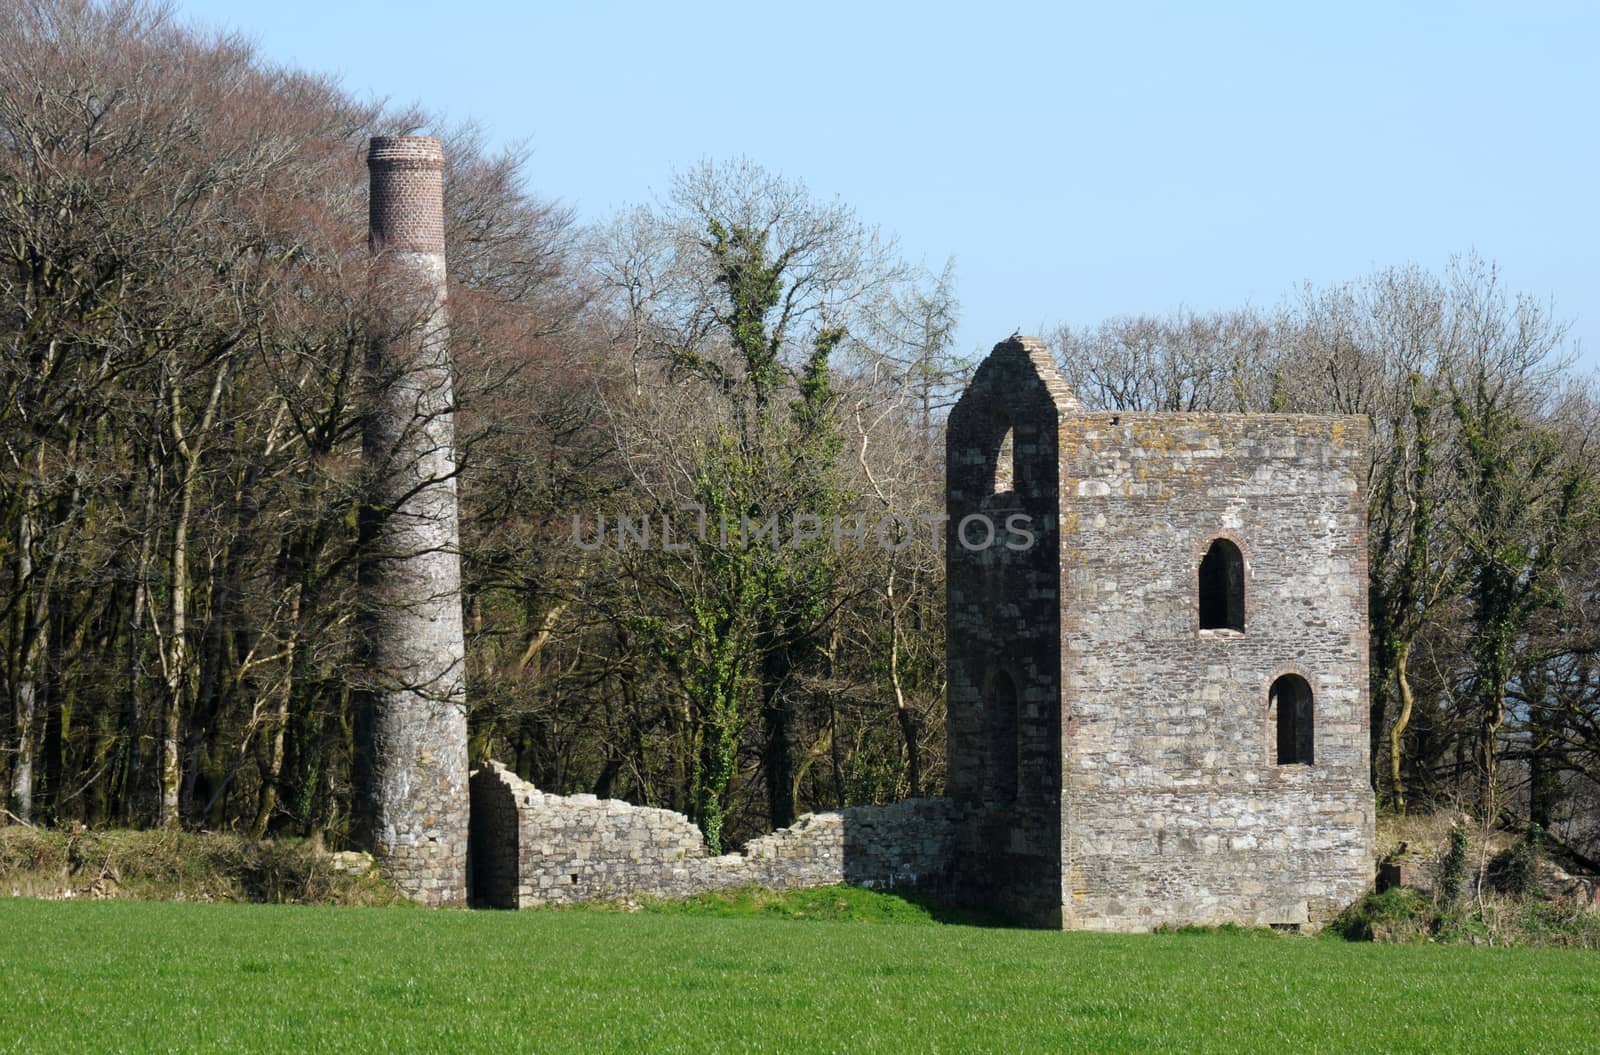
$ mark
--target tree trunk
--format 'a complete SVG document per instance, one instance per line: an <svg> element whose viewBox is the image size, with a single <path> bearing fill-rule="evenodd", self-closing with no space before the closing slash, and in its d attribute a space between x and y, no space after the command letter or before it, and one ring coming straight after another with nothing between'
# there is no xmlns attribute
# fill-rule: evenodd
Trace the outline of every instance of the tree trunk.
<svg viewBox="0 0 1600 1055"><path fill-rule="evenodd" d="M33 487L24 487L18 524L17 576L21 595L20 647L15 695L16 746L12 768L11 811L22 821L32 823L34 808L33 794L39 666L44 650L47 622L40 608L45 602L43 596L37 596L32 555L34 535Z"/></svg>
<svg viewBox="0 0 1600 1055"><path fill-rule="evenodd" d="M1561 733L1558 713L1544 702L1535 700L1531 705L1532 713L1529 771L1529 822L1548 831L1555 816L1556 807L1561 797L1560 781L1561 761L1559 744Z"/></svg>
<svg viewBox="0 0 1600 1055"><path fill-rule="evenodd" d="M1407 803L1402 772L1402 761L1404 734L1410 722L1414 707L1414 698L1408 675L1409 652L1412 644L1408 640L1399 647L1395 657L1394 667L1401 700L1401 710L1390 733L1389 745L1390 774L1396 810L1402 816L1406 814Z"/></svg>
<svg viewBox="0 0 1600 1055"><path fill-rule="evenodd" d="M791 826L796 818L791 712L784 697L784 688L791 666L787 650L780 649L766 656L763 662L763 766L771 826L775 829Z"/></svg>
<svg viewBox="0 0 1600 1055"><path fill-rule="evenodd" d="M891 632L890 655L890 673L892 686L895 696L897 721L905 744L910 798L920 798L922 781L919 737L920 725L917 714L907 705L900 675L900 614L895 599L894 583L896 574L891 570L886 583L886 596L890 612Z"/></svg>
<svg viewBox="0 0 1600 1055"><path fill-rule="evenodd" d="M1371 787L1375 793L1381 793L1379 776L1380 770L1377 761L1383 754L1384 727L1387 720L1387 675L1379 671L1380 663L1375 662L1373 674L1370 680L1369 729L1371 766L1369 776Z"/></svg>
<svg viewBox="0 0 1600 1055"><path fill-rule="evenodd" d="M175 517L170 563L167 648L164 665L165 695L161 725L160 785L157 824L165 829L181 824L180 795L182 780L181 730L185 698L188 688L191 660L187 637L188 594L192 586L189 569L189 532L195 496L198 485L202 445L214 423L227 376L231 353L225 352L218 358L205 412L192 433L184 427L179 384L179 368L175 354L167 361L171 436L182 461L178 507Z"/></svg>
<svg viewBox="0 0 1600 1055"><path fill-rule="evenodd" d="M62 686L53 643L62 630L59 620L53 619L46 634L52 639L44 649L44 669L49 673L43 680L43 691L36 712L36 728L40 730L35 766L34 814L36 820L55 826L62 825L61 805L63 799L64 749L68 734L63 723L70 720L70 710L64 710L59 696Z"/></svg>
<svg viewBox="0 0 1600 1055"><path fill-rule="evenodd" d="M16 696L16 748L12 767L11 810L20 820L31 823L33 816L33 775L35 755L35 742L34 729L37 687L31 672L25 672L18 684Z"/></svg>
<svg viewBox="0 0 1600 1055"><path fill-rule="evenodd" d="M211 566L206 609L208 615L200 647L198 688L194 718L190 721L182 766L183 772L180 790L180 813L190 824L201 824L205 820L200 815L198 797L206 759L213 749L215 736L229 696L224 684L226 614L231 600L230 582L235 572L237 546L229 546L222 560L222 569Z"/></svg>
<svg viewBox="0 0 1600 1055"><path fill-rule="evenodd" d="M272 732L267 744L264 770L261 776L256 812L250 828L251 838L258 839L265 837L278 801L278 784L281 777L285 754L285 739L290 713L290 705L294 689L302 589L298 583L294 588L287 620L289 636L285 646L283 687L278 694L277 707L272 719Z"/></svg>
<svg viewBox="0 0 1600 1055"><path fill-rule="evenodd" d="M127 723L123 783L121 791L123 820L130 825L135 822L142 790L141 775L143 770L145 721L143 692L145 680L144 647L145 620L149 604L147 588L158 530L155 519L160 473L153 450L146 453L146 481L143 519L141 525L139 553L134 573L134 590L129 621L129 636L125 694Z"/></svg>
<svg viewBox="0 0 1600 1055"><path fill-rule="evenodd" d="M1503 695L1494 701L1487 701L1481 715L1476 748L1479 782L1477 796L1477 804L1480 820L1486 824L1493 822L1496 809L1498 745L1498 734L1504 723L1505 710Z"/></svg>
<svg viewBox="0 0 1600 1055"><path fill-rule="evenodd" d="M180 739L184 689L189 660L186 639L187 594L189 589L188 568L188 523L192 500L192 483L186 480L182 493L172 544L169 590L168 637L164 667L165 692L161 722L157 825L164 828L177 827L180 821L179 804L181 777Z"/></svg>

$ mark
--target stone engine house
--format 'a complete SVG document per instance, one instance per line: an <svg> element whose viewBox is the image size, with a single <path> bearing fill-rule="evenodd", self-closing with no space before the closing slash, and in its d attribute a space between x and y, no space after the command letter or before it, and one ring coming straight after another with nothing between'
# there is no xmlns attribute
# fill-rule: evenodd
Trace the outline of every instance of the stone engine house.
<svg viewBox="0 0 1600 1055"><path fill-rule="evenodd" d="M1368 780L1364 419L1302 416L1091 413L1081 410L1038 340L1017 337L995 348L950 416L947 442L948 796L813 815L724 857L709 857L697 828L682 815L584 796L548 796L492 763L472 776L472 884L477 902L511 908L645 894L676 896L749 883L778 887L838 883L931 890L1039 927L1132 931L1170 924L1318 925L1365 892L1373 876L1374 804Z"/></svg>
<svg viewBox="0 0 1600 1055"><path fill-rule="evenodd" d="M1359 896L1372 880L1374 801L1369 782L1365 478L1368 437L1365 419L1316 416L1086 412L1063 382L1040 341L1015 337L994 349L949 417L947 440L948 794L955 809L955 884L1036 926L1140 931L1165 923L1317 924Z"/></svg>

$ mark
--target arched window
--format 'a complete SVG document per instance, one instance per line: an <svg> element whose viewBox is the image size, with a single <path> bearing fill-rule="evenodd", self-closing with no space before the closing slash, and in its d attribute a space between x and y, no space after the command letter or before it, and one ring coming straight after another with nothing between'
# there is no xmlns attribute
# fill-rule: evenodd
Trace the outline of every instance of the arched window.
<svg viewBox="0 0 1600 1055"><path fill-rule="evenodd" d="M1226 629L1243 632L1245 627L1244 561L1238 547L1228 539L1218 538L1211 543L1199 566L1199 629Z"/></svg>
<svg viewBox="0 0 1600 1055"><path fill-rule="evenodd" d="M1012 492L1016 486L1014 429L1008 428L1005 432L995 456L992 493L997 495Z"/></svg>
<svg viewBox="0 0 1600 1055"><path fill-rule="evenodd" d="M1018 790L1019 744L1018 695L1013 681L1005 672L995 673L991 682L988 703L989 752L991 769L990 782L995 802L1008 803L1016 799Z"/></svg>
<svg viewBox="0 0 1600 1055"><path fill-rule="evenodd" d="M1278 765L1314 764L1314 710L1312 689L1304 678L1295 674L1284 674L1271 685L1269 705L1275 715L1276 733L1276 760Z"/></svg>

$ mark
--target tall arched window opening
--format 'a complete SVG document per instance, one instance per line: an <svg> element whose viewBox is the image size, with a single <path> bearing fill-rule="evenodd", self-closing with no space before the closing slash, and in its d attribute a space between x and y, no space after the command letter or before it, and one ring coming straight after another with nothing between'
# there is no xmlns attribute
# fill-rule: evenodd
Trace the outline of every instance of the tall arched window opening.
<svg viewBox="0 0 1600 1055"><path fill-rule="evenodd" d="M1212 542L1200 564L1198 575L1199 621L1200 629L1227 629L1243 633L1245 626L1244 562L1239 548L1228 539L1218 538Z"/></svg>
<svg viewBox="0 0 1600 1055"><path fill-rule="evenodd" d="M995 457L992 493L998 495L1014 491L1016 483L1014 429L1008 428L1002 438Z"/></svg>
<svg viewBox="0 0 1600 1055"><path fill-rule="evenodd" d="M1285 674L1272 683L1269 705L1276 716L1276 760L1278 765L1309 765L1314 763L1314 705L1312 689L1304 678L1295 674Z"/></svg>

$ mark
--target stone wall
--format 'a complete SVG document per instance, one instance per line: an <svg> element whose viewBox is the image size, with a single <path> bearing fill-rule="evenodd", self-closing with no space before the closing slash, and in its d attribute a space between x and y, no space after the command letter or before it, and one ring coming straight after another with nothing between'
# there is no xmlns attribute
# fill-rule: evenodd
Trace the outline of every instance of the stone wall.
<svg viewBox="0 0 1600 1055"><path fill-rule="evenodd" d="M1061 624L1058 510L1059 421L1079 406L1057 374L1047 349L1035 338L1017 338L1000 344L978 369L967 394L952 411L947 422L947 664L948 792L960 807L962 822L957 864L963 891L971 901L998 906L1021 921L1043 926L1061 925ZM1022 517L1035 538L1026 548L1005 527L1012 517ZM997 534L991 545L982 545L992 527Z"/></svg>
<svg viewBox="0 0 1600 1055"><path fill-rule="evenodd" d="M1368 781L1365 473L1367 433L1363 419L1312 416L1092 413L1081 409L1038 340L1018 337L996 346L949 417L947 446L948 774L958 818L957 880L961 895L1036 925L1135 931L1167 923L1317 924L1359 896L1372 881L1373 799ZM1292 673L1311 687L1312 764L1279 764L1272 684ZM1037 535L1027 548L972 548L960 525L969 517L1002 518L1024 513ZM1227 620L1201 627L1199 570L1208 548L1225 539Z"/></svg>
<svg viewBox="0 0 1600 1055"><path fill-rule="evenodd" d="M1066 926L1127 931L1167 923L1316 924L1359 896L1373 880L1373 800L1369 779L1365 502L1367 424L1361 419L1307 416L1102 413L1071 416L1061 424L1063 694L1069 715L1064 741ZM1197 571L1211 541L1231 540L1244 556L1243 631L1200 628ZM1312 686L1313 764L1279 764L1270 686L1284 674L1298 674Z"/></svg>
<svg viewBox="0 0 1600 1055"><path fill-rule="evenodd" d="M876 888L935 890L946 885L952 853L952 806L944 799L911 800L883 807L861 807L803 816L795 825L750 842L741 853L709 858L699 829L682 814L584 795L564 796L546 794L495 762L472 774L472 884L477 902L490 907L512 908L647 896L678 897L748 885L789 888L849 883Z"/></svg>

